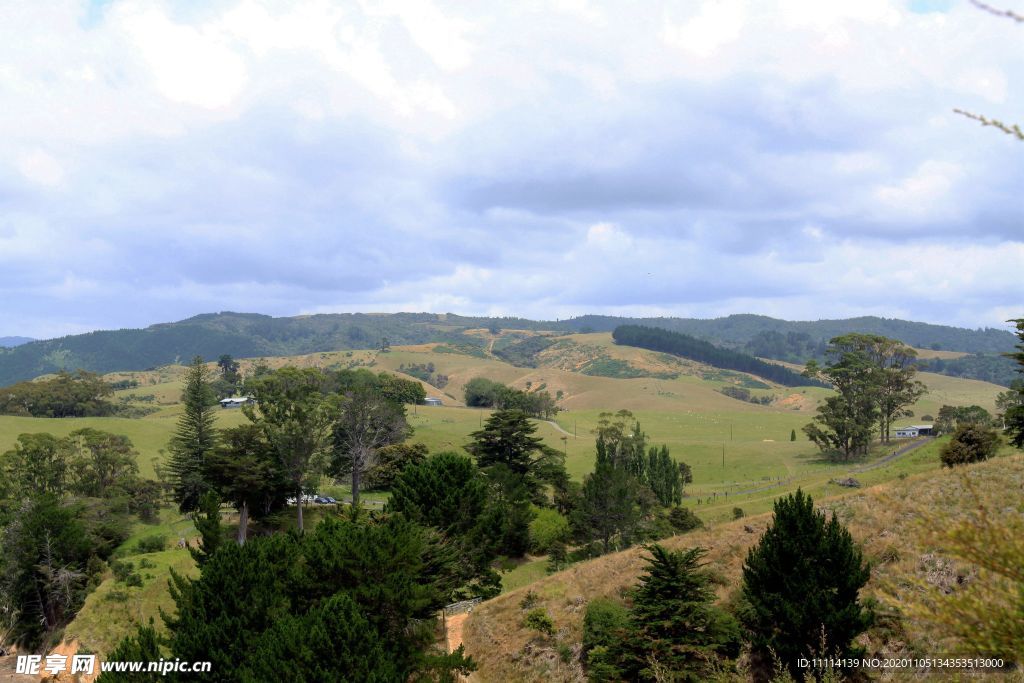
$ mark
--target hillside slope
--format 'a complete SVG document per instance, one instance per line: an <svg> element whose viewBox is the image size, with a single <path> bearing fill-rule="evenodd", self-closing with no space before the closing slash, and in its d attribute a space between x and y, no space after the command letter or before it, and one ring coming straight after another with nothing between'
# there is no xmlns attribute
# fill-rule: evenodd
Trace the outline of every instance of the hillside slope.
<svg viewBox="0 0 1024 683"><path fill-rule="evenodd" d="M1015 500L1024 484L1024 457L1020 453L957 471L939 470L842 496L816 499L819 505L837 514L863 548L874 569L864 595L880 599L891 614L898 615L907 601L973 589L978 570L963 563L936 555L929 536L928 519L964 519L978 502L967 491L983 492L984 501ZM634 585L643 567L644 549L635 548L579 564L477 606L463 627L465 650L481 665L473 681L586 681L579 659L585 603L597 597L619 598ZM710 549L705 561L720 580L719 599L728 600L740 586L742 564L749 548L757 542L772 518L768 513L665 540L662 544L673 549L701 546ZM936 624L921 618L897 624L890 615L859 639L871 656L896 657L927 653L963 653L962 645L946 635ZM522 625L526 610L520 605L528 590L535 595L535 607L544 607L555 621L556 637L544 639ZM566 662L559 653L568 650L573 656ZM997 504L995 510L1013 511Z"/></svg>

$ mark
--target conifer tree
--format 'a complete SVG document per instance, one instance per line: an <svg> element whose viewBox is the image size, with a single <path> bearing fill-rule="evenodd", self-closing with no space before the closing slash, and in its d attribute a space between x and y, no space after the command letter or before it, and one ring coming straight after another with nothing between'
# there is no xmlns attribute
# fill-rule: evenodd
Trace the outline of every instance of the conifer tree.
<svg viewBox="0 0 1024 683"><path fill-rule="evenodd" d="M216 403L210 382L211 374L200 356L195 356L188 371L182 396L183 412L169 444L170 458L168 468L173 485L174 497L181 512L192 512L198 508L202 495L210 488L203 475L203 470L206 458L216 445L217 441L214 412Z"/></svg>
<svg viewBox="0 0 1024 683"><path fill-rule="evenodd" d="M1024 448L1024 384L1017 389L1020 397L1016 403L1008 408L1004 415L1005 432L1010 439L1011 443L1018 448ZM1016 334L1020 342L1017 346L1018 351L1010 356L1020 365L1018 372L1024 373L1024 318L1009 321L1016 324L1017 330Z"/></svg>
<svg viewBox="0 0 1024 683"><path fill-rule="evenodd" d="M741 639L739 627L734 618L714 605L715 595L709 575L701 569L700 560L707 551L700 547L672 552L656 544L648 547L647 568L632 592L629 625L618 649L624 680L659 681L655 669L672 673L673 680L704 681L720 667L724 659L733 658L738 654Z"/></svg>
<svg viewBox="0 0 1024 683"><path fill-rule="evenodd" d="M775 501L774 520L759 542L748 554L743 570L743 596L747 604L740 617L750 634L755 666L768 668L775 657L799 681L805 671L797 665L799 657L850 657L859 653L852 640L870 625L873 616L859 600L859 592L869 578L870 570L849 532L834 516L827 521L824 513L815 511L812 498L798 489L796 493Z"/></svg>

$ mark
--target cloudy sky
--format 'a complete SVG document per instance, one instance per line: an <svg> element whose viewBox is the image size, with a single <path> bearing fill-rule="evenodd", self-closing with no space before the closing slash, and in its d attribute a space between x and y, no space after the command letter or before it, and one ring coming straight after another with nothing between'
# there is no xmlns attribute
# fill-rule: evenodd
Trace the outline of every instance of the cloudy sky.
<svg viewBox="0 0 1024 683"><path fill-rule="evenodd" d="M1024 315L1024 143L953 113L954 106L1024 123L1024 26L992 16L962 0L724 0L602 3L577 0L494 2L180 0L176 2L46 0L6 4L0 28L0 333L47 337L99 328L135 327L223 309L283 315L354 311L429 311L559 318L586 313L701 316L756 312L792 319L879 315L977 327Z"/></svg>

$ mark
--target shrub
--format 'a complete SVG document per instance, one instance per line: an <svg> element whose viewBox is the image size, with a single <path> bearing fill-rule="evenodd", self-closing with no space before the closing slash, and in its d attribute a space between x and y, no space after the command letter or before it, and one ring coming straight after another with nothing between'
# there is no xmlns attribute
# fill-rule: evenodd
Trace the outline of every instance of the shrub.
<svg viewBox="0 0 1024 683"><path fill-rule="evenodd" d="M167 543L167 537L163 535L154 535L139 540L137 546L138 552L143 554L163 551L166 547Z"/></svg>
<svg viewBox="0 0 1024 683"><path fill-rule="evenodd" d="M629 615L627 608L620 602L607 598L596 598L588 602L584 617L582 643L584 653L588 653L598 646L610 647L621 640L622 632L628 627Z"/></svg>
<svg viewBox="0 0 1024 683"><path fill-rule="evenodd" d="M543 607L539 607L531 610L526 616L524 620L524 626L537 631L546 636L552 636L554 633L554 622Z"/></svg>
<svg viewBox="0 0 1024 683"><path fill-rule="evenodd" d="M134 566L131 562L120 560L115 560L111 562L110 567L114 576L116 581L125 582L134 571Z"/></svg>
<svg viewBox="0 0 1024 683"><path fill-rule="evenodd" d="M526 592L526 593L519 603L520 608L525 610L533 607L539 602L539 597L536 592L531 589Z"/></svg>
<svg viewBox="0 0 1024 683"><path fill-rule="evenodd" d="M943 466L952 467L957 465L983 461L994 455L998 449L1000 440L999 436L996 430L978 423L969 423L958 426L949 442L941 449L940 456Z"/></svg>
<svg viewBox="0 0 1024 683"><path fill-rule="evenodd" d="M742 519L745 515L744 510L739 507L734 507L732 513L734 520Z"/></svg>
<svg viewBox="0 0 1024 683"><path fill-rule="evenodd" d="M568 539L570 531L568 519L557 511L549 508L536 509L536 515L529 525L530 551L539 554L547 553L556 542L563 542Z"/></svg>
<svg viewBox="0 0 1024 683"><path fill-rule="evenodd" d="M704 523L691 509L681 506L677 506L672 509L669 515L669 521L676 530L682 533L703 527Z"/></svg>

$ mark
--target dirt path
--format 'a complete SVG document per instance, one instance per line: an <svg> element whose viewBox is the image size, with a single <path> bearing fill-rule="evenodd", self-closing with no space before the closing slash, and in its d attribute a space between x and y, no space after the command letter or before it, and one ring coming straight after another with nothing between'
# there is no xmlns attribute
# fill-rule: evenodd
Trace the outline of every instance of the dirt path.
<svg viewBox="0 0 1024 683"><path fill-rule="evenodd" d="M890 455L884 457L877 461L852 470L856 473L868 471L882 466L903 455L919 448L931 442L932 438L926 437L920 440L910 443L896 450Z"/></svg>
<svg viewBox="0 0 1024 683"><path fill-rule="evenodd" d="M568 432L555 422L551 420L541 420L550 425L555 429L561 433L569 437L575 437L572 433Z"/></svg>
<svg viewBox="0 0 1024 683"><path fill-rule="evenodd" d="M463 642L463 626L466 620L469 616L468 612L450 616L446 618L446 642L449 653L458 648Z"/></svg>

